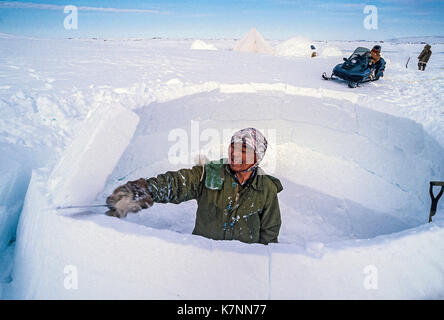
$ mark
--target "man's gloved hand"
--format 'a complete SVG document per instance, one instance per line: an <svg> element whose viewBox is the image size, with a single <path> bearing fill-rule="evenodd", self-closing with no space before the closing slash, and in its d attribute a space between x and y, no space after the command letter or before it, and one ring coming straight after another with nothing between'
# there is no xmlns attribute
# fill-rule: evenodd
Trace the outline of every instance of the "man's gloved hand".
<svg viewBox="0 0 444 320"><path fill-rule="evenodd" d="M153 201L150 194L149 194L147 181L142 178L134 181L130 181L114 190L113 194L106 199L106 203L110 210L106 212L107 215L121 218L126 216L129 211L135 213L143 209L149 208L153 205Z"/></svg>

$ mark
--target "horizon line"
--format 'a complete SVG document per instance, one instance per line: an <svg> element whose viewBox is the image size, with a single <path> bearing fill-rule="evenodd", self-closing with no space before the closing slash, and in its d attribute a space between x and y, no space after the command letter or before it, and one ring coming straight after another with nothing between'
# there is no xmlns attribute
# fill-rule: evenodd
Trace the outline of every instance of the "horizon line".
<svg viewBox="0 0 444 320"><path fill-rule="evenodd" d="M43 37L33 36L21 34L6 33L0 31L0 35L16 37L20 37L43 40L64 39L89 40L125 40L146 39L150 40L157 39L180 40L239 40L242 38L230 37L193 37L151 36L125 37L114 37L92 36L82 36L78 37L72 36L65 36ZM435 35L417 36L411 35L413 36L406 36L384 39L373 40L363 39L311 39L304 37L308 40L315 41L354 41L377 42L395 40L409 38L430 38L444 38L444 36L439 35ZM264 38L265 40L270 41L285 41L297 36L299 35L295 35L285 39L271 38Z"/></svg>
<svg viewBox="0 0 444 320"><path fill-rule="evenodd" d="M0 1L0 8L13 9L27 9L50 10L64 10L68 6L73 6L69 4L65 5L60 5L37 3L29 2L7 1ZM161 14L170 14L170 12L150 9L131 9L123 8L101 7L77 6L73 5L80 11L93 11L115 13L138 13Z"/></svg>

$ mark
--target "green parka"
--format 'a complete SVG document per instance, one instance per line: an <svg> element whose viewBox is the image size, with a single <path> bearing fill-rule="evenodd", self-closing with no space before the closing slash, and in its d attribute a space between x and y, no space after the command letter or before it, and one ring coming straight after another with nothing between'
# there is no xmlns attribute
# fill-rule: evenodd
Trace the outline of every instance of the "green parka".
<svg viewBox="0 0 444 320"><path fill-rule="evenodd" d="M278 242L278 237L281 224L281 219L277 194L283 189L279 180L263 173L262 169L258 168L255 175L246 185L242 186L235 179L225 159L203 165L197 165L190 169L182 169L174 172L172 171L147 179L149 191L154 202L163 203L173 203L178 204L185 201L196 199L198 206L193 234L216 240L237 240L248 243L258 243L267 244L271 242Z"/></svg>
<svg viewBox="0 0 444 320"><path fill-rule="evenodd" d="M418 57L419 61L427 63L429 60L432 54L431 47L430 45L426 45Z"/></svg>

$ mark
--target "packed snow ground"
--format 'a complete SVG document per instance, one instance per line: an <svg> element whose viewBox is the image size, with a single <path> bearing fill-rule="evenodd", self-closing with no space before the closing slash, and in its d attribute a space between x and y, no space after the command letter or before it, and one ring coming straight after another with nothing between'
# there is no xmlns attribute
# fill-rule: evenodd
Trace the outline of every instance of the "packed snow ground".
<svg viewBox="0 0 444 320"><path fill-rule="evenodd" d="M0 211L0 295L4 298L377 298L441 298L444 293L444 210L439 210L432 224L426 224L430 205L428 181L444 179L443 44L432 46L433 55L425 73L416 70L416 58L423 44L383 43L383 55L388 63L384 79L352 90L344 82L321 81L320 73L330 71L342 59L321 55L313 59L301 57L282 57L230 51L237 42L230 40L205 41L218 50L190 50L194 40L47 40L23 38L1 35L0 40L0 138L1 160ZM285 190L279 195L283 224L278 244L266 246L211 240L192 235L196 203L158 205L122 220L105 216L102 210L47 210L56 204L102 203L115 187L127 181L193 165L192 151L184 164L173 164L167 158L173 142L167 139L172 130L181 128L190 133L198 125L200 134L206 129L231 132L239 128L253 126L263 130L271 145L264 163L266 170L281 179ZM319 53L325 48L339 48L346 57L357 46L372 47L372 42L314 42ZM64 288L66 266L76 266L79 279L78 290ZM366 289L364 282L368 265L378 269L378 289ZM202 145L224 150L228 136ZM226 269L235 270L235 281L230 281ZM15 229L22 211L15 241ZM404 66L410 55L409 69Z"/></svg>

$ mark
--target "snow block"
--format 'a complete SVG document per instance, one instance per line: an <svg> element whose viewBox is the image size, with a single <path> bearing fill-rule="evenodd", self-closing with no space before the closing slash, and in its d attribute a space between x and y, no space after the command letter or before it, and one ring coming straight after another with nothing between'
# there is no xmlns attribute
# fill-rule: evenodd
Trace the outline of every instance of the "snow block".
<svg viewBox="0 0 444 320"><path fill-rule="evenodd" d="M211 108L214 110L210 118L217 121L223 120L234 121L242 121L240 120L248 121L267 120L271 121L279 117L279 108L270 108L270 105L279 106L281 103L281 98L259 92L255 93L255 97L260 97L260 99L251 99L250 95L235 93L227 94L224 99L228 105L236 105L241 106L243 112L227 112L225 108Z"/></svg>
<svg viewBox="0 0 444 320"><path fill-rule="evenodd" d="M271 299L427 299L442 297L444 262L441 255L435 253L444 251L444 244L441 240L444 235L444 224L442 220L434 225L425 225L412 229L382 237L366 240L349 241L328 246L321 243L307 243L304 251L291 245L272 246L270 266L270 274L271 284L270 295Z"/></svg>
<svg viewBox="0 0 444 320"><path fill-rule="evenodd" d="M414 121L409 119L394 116L372 110L367 108L360 107L355 110L359 125L359 134L379 144L391 147L395 147L402 151L406 151L408 153L419 154L424 148L424 131L422 126Z"/></svg>
<svg viewBox="0 0 444 320"><path fill-rule="evenodd" d="M362 136L355 134L347 134L342 132L308 124L298 124L293 130L293 141L298 145L331 157L337 158L352 164L342 175L348 184L352 179L345 179L346 174L357 168L364 171L362 177L367 176L366 181L374 181L380 187L361 185L357 191L355 201L367 194L379 194L379 202L374 199L369 203L381 204L389 200L393 203L387 207L378 207L378 210L392 210L400 205L417 208L423 206L422 201L418 199L416 195L428 195L420 190L429 178L430 166L431 162L409 153L405 153L379 145ZM386 193L392 194L391 200L386 198ZM346 193L352 196L353 189ZM409 195L408 192L412 192L414 196Z"/></svg>
<svg viewBox="0 0 444 320"><path fill-rule="evenodd" d="M295 122L295 125L302 123L308 124L325 128L330 128L339 131L349 133L353 133L357 132L357 124L355 111L355 106L352 104L347 102L335 103L326 99L324 100L313 97L305 97L303 96L291 99L288 98L283 101L281 109L281 118Z"/></svg>
<svg viewBox="0 0 444 320"><path fill-rule="evenodd" d="M413 221L422 221L423 217L417 214L424 211L424 203L428 203L429 197L427 190L428 182L432 180L439 180L439 174L443 171L442 160L444 156L444 150L430 138L421 125L411 120L393 116L358 106L347 106L339 108L333 104L325 105L320 103L319 106L310 105L307 99L306 103L296 108L287 108L284 117L295 120L292 132L292 141L298 145L325 156L330 162L320 165L324 166L331 165L337 158L353 165L341 171L344 182L340 182L341 187L351 186L346 193L352 200L374 209L387 212L398 210L397 216L409 217ZM346 178L347 174L361 178L354 182L352 177ZM303 111L306 104L313 112ZM367 181L361 185L360 181ZM333 192L337 189L329 188ZM366 195L373 195L372 199ZM332 193L335 197L339 195ZM318 187L312 184L309 186ZM388 193L391 197L387 198Z"/></svg>
<svg viewBox="0 0 444 320"><path fill-rule="evenodd" d="M102 191L108 176L112 171L132 138L140 118L133 112L117 104L97 107L85 120L72 143L64 152L61 159L54 169L49 179L50 190L54 195L53 200L55 204L77 205L88 204L94 200L98 193Z"/></svg>

